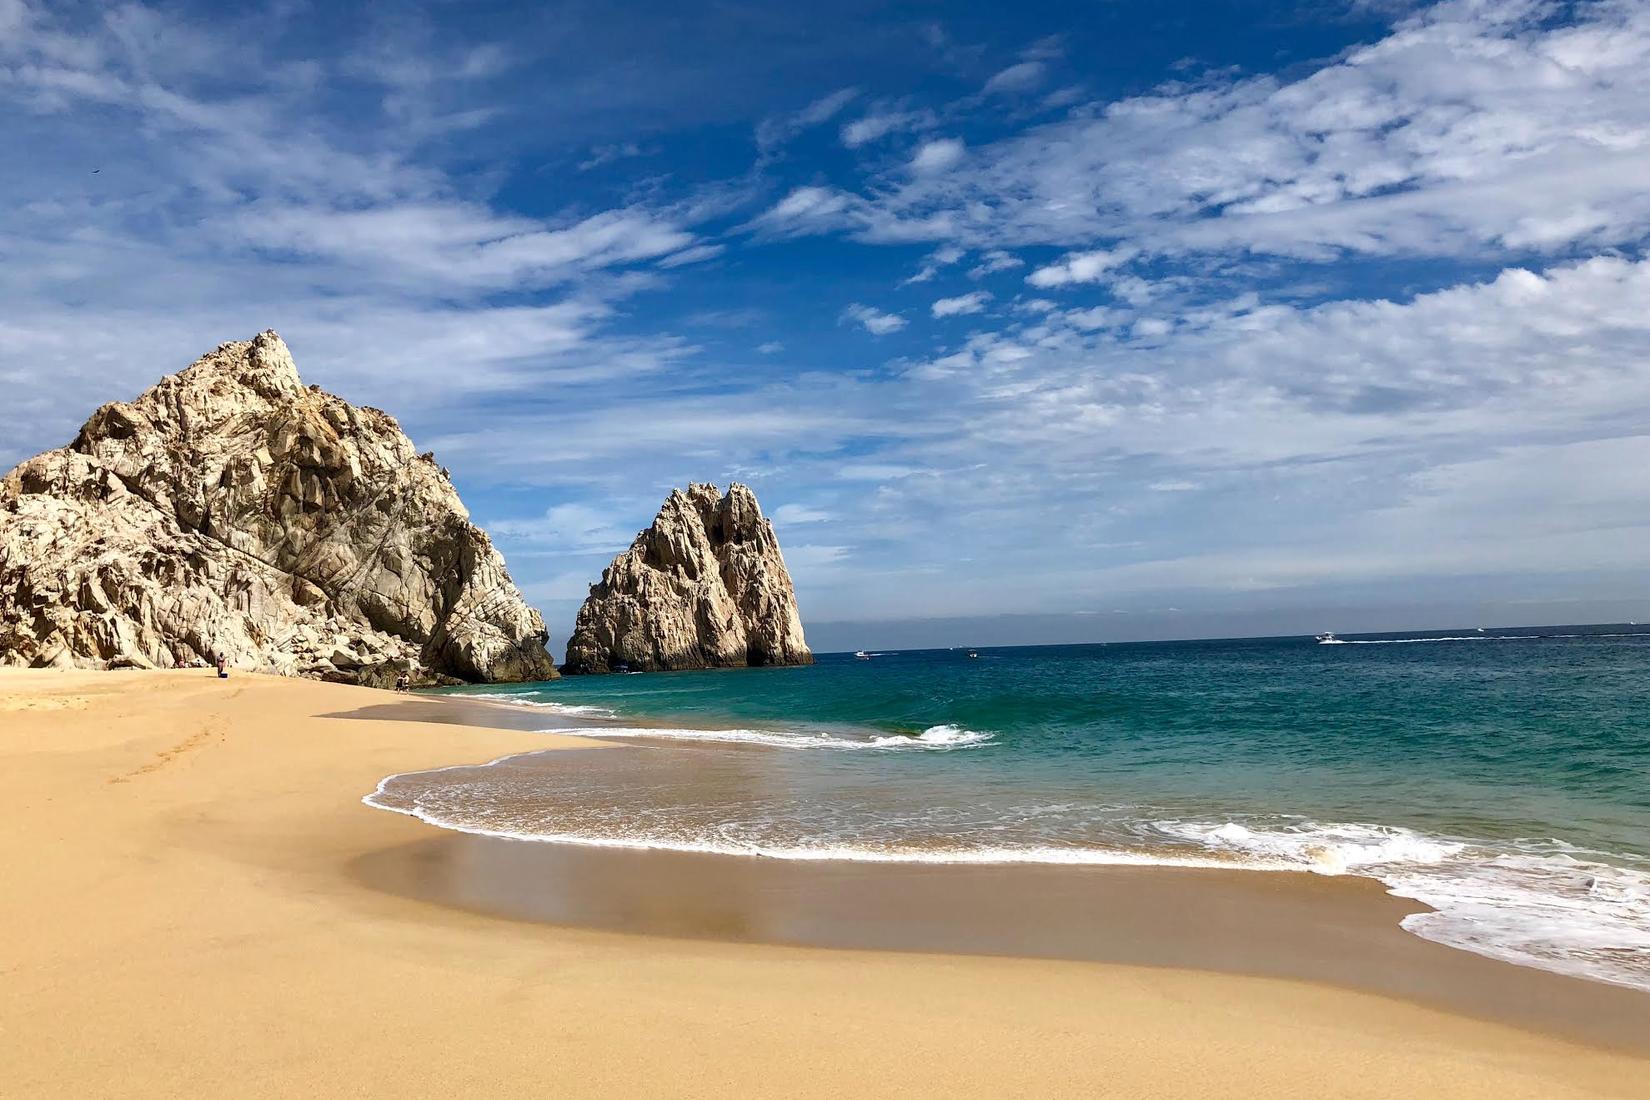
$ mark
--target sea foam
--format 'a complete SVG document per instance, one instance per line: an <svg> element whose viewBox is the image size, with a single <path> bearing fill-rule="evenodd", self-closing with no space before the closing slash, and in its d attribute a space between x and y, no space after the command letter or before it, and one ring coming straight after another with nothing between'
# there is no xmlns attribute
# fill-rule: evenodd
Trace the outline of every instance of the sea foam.
<svg viewBox="0 0 1650 1100"><path fill-rule="evenodd" d="M1300 823L1272 829L1227 823L1157 822L1161 831L1271 867L1281 863L1323 874L1355 874L1377 879L1394 895L1423 902L1434 910L1405 917L1402 927L1429 940L1524 965L1650 991L1650 867L1629 867L1602 861L1601 855L1553 840L1520 839L1497 844L1426 836L1413 830L1382 825Z"/></svg>
<svg viewBox="0 0 1650 1100"><path fill-rule="evenodd" d="M488 692L465 692L452 697L463 699L482 700L533 709L571 717L602 719L618 719L617 712L607 707L584 704L572 704L531 698L524 693Z"/></svg>
<svg viewBox="0 0 1650 1100"><path fill-rule="evenodd" d="M932 835L906 844L866 845L834 836L806 837L715 829L685 829L654 814L640 815L615 830L608 815L602 831L571 830L552 821L514 821L479 812L480 808L426 795L440 788L427 778L443 772L482 772L523 758L519 753L490 763L388 777L362 801L373 807L410 815L446 829L510 839L628 849L664 850L797 861L844 861L899 864L1052 864L1088 866L1152 866L1307 872L1375 878L1396 896L1414 899L1433 909L1404 918L1403 928L1426 939L1518 964L1650 991L1650 869L1605 862L1601 855L1551 840L1519 840L1499 844L1426 835L1412 829L1368 823L1217 821L1142 819L1128 824L1115 843L998 843L979 836L935 844ZM918 735L854 741L825 735L749 730L681 730L628 727L567 731L598 738L670 738L798 748L909 750L958 748L984 743L990 736L952 726L935 726Z"/></svg>
<svg viewBox="0 0 1650 1100"><path fill-rule="evenodd" d="M748 744L787 749L862 750L911 750L942 751L983 745L994 739L991 733L968 730L952 725L935 725L915 735L895 734L865 738L846 737L825 732L749 729L700 729L676 727L645 727L605 726L546 730L542 732L599 739L650 739Z"/></svg>

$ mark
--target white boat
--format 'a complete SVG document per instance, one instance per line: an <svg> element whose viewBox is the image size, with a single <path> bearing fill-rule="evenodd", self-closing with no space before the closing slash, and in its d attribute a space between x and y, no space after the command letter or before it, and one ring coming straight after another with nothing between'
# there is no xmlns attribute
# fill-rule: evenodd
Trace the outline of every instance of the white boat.
<svg viewBox="0 0 1650 1100"><path fill-rule="evenodd" d="M1343 644L1341 640L1332 632L1326 631L1315 635L1316 641L1320 644Z"/></svg>
<svg viewBox="0 0 1650 1100"><path fill-rule="evenodd" d="M871 655L865 651L861 650L862 651L855 651L854 656L856 659L863 660L867 660L871 659Z"/></svg>

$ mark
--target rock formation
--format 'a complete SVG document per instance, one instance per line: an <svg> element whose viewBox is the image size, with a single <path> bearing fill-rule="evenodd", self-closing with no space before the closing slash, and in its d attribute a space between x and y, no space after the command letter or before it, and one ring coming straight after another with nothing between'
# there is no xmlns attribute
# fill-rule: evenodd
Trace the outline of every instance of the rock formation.
<svg viewBox="0 0 1650 1100"><path fill-rule="evenodd" d="M163 666L222 658L242 668L366 683L386 683L405 670L416 680L516 681L554 677L540 614L525 604L486 533L472 524L446 473L429 454L418 454L393 417L303 385L284 342L272 331L250 341L227 343L132 401L105 405L93 414L70 446L28 459L0 481L0 663L37 666Z"/></svg>
<svg viewBox="0 0 1650 1100"><path fill-rule="evenodd" d="M622 665L640 671L736 666L810 664L813 659L805 641L792 586L774 531L748 487L734 483L724 497L714 485L694 484L685 492L673 490L653 522L604 572L580 610L562 671L570 673L609 672Z"/></svg>

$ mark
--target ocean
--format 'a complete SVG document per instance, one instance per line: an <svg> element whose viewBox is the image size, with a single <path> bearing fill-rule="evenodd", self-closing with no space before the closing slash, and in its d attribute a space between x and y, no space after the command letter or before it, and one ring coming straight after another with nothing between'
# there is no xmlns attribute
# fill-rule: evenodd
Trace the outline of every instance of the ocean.
<svg viewBox="0 0 1650 1100"><path fill-rule="evenodd" d="M1525 965L1650 990L1650 629L1627 625L1350 636L1337 645L1292 638L826 654L810 667L588 677L453 691L537 708L589 736L625 742L633 751L536 754L388 778L367 801L454 829L518 838L793 859L1213 866L1368 876L1434 909L1405 919L1406 929L1431 940Z"/></svg>

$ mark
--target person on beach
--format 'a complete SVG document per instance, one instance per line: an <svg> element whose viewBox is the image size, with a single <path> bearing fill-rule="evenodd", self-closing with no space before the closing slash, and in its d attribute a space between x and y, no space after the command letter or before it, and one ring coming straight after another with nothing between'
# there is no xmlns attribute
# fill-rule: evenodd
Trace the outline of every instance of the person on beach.
<svg viewBox="0 0 1650 1100"><path fill-rule="evenodd" d="M394 685L394 690L398 692L405 692L409 690L410 684L410 677L405 671L397 675Z"/></svg>
<svg viewBox="0 0 1650 1100"><path fill-rule="evenodd" d="M225 658L220 654L216 660L216 668L218 678L228 678L227 663Z"/></svg>

